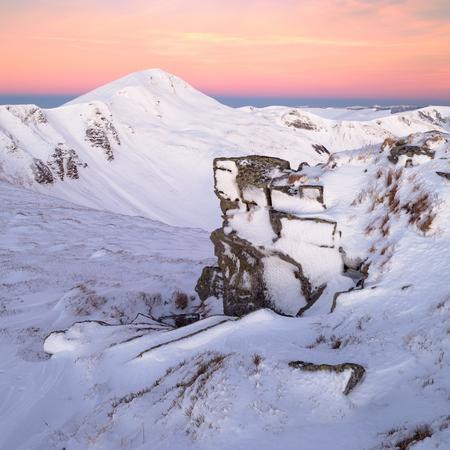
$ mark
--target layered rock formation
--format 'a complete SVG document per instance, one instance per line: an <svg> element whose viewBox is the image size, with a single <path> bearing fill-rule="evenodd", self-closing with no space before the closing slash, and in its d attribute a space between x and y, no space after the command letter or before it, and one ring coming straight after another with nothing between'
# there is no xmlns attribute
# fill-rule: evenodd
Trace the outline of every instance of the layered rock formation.
<svg viewBox="0 0 450 450"><path fill-rule="evenodd" d="M30 166L34 176L35 181L40 184L52 184L57 178L63 181L65 179L79 179L79 167L87 167L87 164L81 162L75 150L67 148L67 146L63 143L58 143L54 150L53 154L50 155L46 163L40 159L34 158Z"/></svg>
<svg viewBox="0 0 450 450"><path fill-rule="evenodd" d="M343 277L344 265L338 243L339 235L336 223L326 217L326 194L320 179L320 169L303 165L297 170L292 170L288 162L280 159L262 156L248 156L240 158L218 158L214 160L215 193L219 199L223 215L223 226L212 233L211 237L218 261L217 266L205 268L197 285L197 292L203 301L212 296L223 299L224 314L240 316L261 308L270 308L281 314L296 316L300 315L316 302L325 290L329 282Z"/></svg>

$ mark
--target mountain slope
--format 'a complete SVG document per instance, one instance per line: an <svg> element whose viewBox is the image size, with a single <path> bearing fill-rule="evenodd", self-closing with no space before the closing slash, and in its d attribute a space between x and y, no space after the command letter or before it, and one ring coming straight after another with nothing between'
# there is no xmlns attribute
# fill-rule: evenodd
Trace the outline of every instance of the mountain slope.
<svg viewBox="0 0 450 450"><path fill-rule="evenodd" d="M203 265L210 262L212 255L208 235L199 229L180 229L139 217L131 217L88 209L4 183L0 182L0 354L0 420L1 424L0 449L44 448L30 444L30 440L44 433L58 421L85 414L86 403L78 404L67 397L68 392L78 390L69 365L49 364L49 355L44 352L43 341L51 331L70 327L74 321L100 320L115 323L130 323L138 313L152 314L157 318L179 311L175 303L179 292L187 295L188 303L182 313L199 306L193 289ZM170 329L159 323L149 327L164 331ZM145 327L132 326L134 332L149 332ZM69 400L64 408L55 408L55 404L62 405Z"/></svg>
<svg viewBox="0 0 450 450"><path fill-rule="evenodd" d="M87 206L132 215L141 215L174 225L202 227L210 230L219 224L216 204L212 191L211 163L214 157L241 154L261 154L277 156L288 160L295 166L304 161L314 164L326 161L328 156L321 146L331 152L360 148L368 144L381 143L386 137L407 135L412 131L446 130L449 126L450 108L431 108L394 115L365 122L334 121L319 117L306 111L283 107L234 109L225 106L197 91L178 78L159 70L150 70L130 75L89 93L59 108L42 110L34 106L0 106L0 179Z"/></svg>

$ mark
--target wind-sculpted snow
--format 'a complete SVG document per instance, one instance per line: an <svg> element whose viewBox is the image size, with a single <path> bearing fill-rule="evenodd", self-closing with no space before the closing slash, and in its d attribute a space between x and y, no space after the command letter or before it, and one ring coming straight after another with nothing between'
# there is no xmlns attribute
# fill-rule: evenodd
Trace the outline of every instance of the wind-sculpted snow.
<svg viewBox="0 0 450 450"><path fill-rule="evenodd" d="M281 107L235 109L224 106L196 90L178 78L158 69L132 74L85 95L60 108L44 110L32 105L0 107L0 179L24 186L86 206L132 215L141 215L173 225L201 227L210 230L219 225L210 167L215 157L257 154L279 157L289 161L294 168L303 160L313 164L326 161L329 152L358 149L370 144L380 144L387 137L401 137L417 131L444 130L449 128L450 108L433 107L390 115L389 111L373 120L359 120L363 112L354 112L359 117L355 122L335 120L320 117L309 110ZM59 147L72 153L71 166L77 168L78 178L65 177L61 180L61 166L55 166L53 156ZM365 114L369 119L375 112ZM324 110L323 115L334 115Z"/></svg>

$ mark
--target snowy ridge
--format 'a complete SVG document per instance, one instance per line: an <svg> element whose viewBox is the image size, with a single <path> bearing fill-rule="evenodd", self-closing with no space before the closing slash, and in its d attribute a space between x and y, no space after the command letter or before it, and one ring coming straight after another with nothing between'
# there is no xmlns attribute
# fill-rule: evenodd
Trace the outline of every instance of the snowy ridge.
<svg viewBox="0 0 450 450"><path fill-rule="evenodd" d="M314 164L326 161L326 155L316 150L313 146L321 145L333 152L360 148L372 144L380 144L386 137L404 136L416 131L444 130L449 128L450 108L438 107L396 114L369 121L339 121L322 118L307 111L283 107L234 109L224 106L196 90L177 77L156 69L130 75L91 92L59 108L44 110L34 106L0 106L0 179L87 206L132 215L141 215L175 225L200 227L211 229L219 225L209 169L214 158L245 153L277 156L290 161L293 167L304 161ZM61 169L68 165L77 168L77 178L69 176L60 177Z"/></svg>

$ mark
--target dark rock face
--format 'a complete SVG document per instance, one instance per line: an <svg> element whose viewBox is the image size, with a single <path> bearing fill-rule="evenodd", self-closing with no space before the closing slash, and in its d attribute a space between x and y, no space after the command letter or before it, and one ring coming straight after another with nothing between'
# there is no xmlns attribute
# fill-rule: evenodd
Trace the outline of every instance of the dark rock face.
<svg viewBox="0 0 450 450"><path fill-rule="evenodd" d="M293 368L311 372L324 371L339 373L341 373L347 370L351 370L351 375L343 391L344 395L348 395L360 382L363 378L365 373L365 369L361 365L353 363L344 363L335 365L325 364L315 364L307 362L301 361L289 361L289 366Z"/></svg>
<svg viewBox="0 0 450 450"><path fill-rule="evenodd" d="M307 115L303 114L296 110L293 110L284 116L284 121L287 126L295 128L302 129L310 131L318 131L319 128Z"/></svg>
<svg viewBox="0 0 450 450"><path fill-rule="evenodd" d="M9 112L18 118L25 124L29 125L30 124L36 125L43 124L47 124L48 120L43 110L39 107L34 105L30 105L18 106L11 105L6 107Z"/></svg>
<svg viewBox="0 0 450 450"><path fill-rule="evenodd" d="M433 159L435 155L435 152L423 146L419 146L409 145L401 142L403 141L398 141L393 148L392 148L388 157L388 160L395 164L399 161L399 156L404 155L410 158L423 155Z"/></svg>
<svg viewBox="0 0 450 450"><path fill-rule="evenodd" d="M35 159L31 166L34 175L35 181L41 184L51 184L59 178L62 182L66 177L70 179L79 179L78 166L83 165L79 161L78 157L74 150L70 149L65 149L63 144L56 147L53 154L51 155L46 163L39 159Z"/></svg>
<svg viewBox="0 0 450 450"><path fill-rule="evenodd" d="M191 324L196 322L201 319L199 314L194 313L192 314L178 314L167 316L159 317L159 321L170 326L177 328L183 327Z"/></svg>
<svg viewBox="0 0 450 450"><path fill-rule="evenodd" d="M222 229L218 229L212 233L211 239L214 244L215 252L218 259L218 263L223 275L223 293L224 313L228 315L242 316L255 310L271 306L264 277L264 268L262 260L264 253L260 251L248 242L238 237L234 234L226 235Z"/></svg>
<svg viewBox="0 0 450 450"><path fill-rule="evenodd" d="M66 174L68 178L75 179L79 179L78 166L82 164L79 162L78 157L74 150L70 150L66 162Z"/></svg>
<svg viewBox="0 0 450 450"><path fill-rule="evenodd" d="M64 179L79 179L79 167L87 167L87 165L80 162L78 156L74 150L66 148L64 144L60 143L55 148L53 154L51 154L46 163L39 159L34 159L31 165L31 169L33 173L35 181L41 184L52 184L59 179L59 180L64 181Z"/></svg>
<svg viewBox="0 0 450 450"><path fill-rule="evenodd" d="M223 301L225 314L230 315L241 316L258 309L269 308L281 314L287 313L279 307L270 294L270 287L265 276L266 269L265 258L272 257L290 265L295 278L298 282L301 294L306 302L306 305L290 315L300 315L319 298L326 286L313 287L303 272L302 266L288 255L283 254L282 252L264 249L258 249L249 242L239 237L234 233L227 235L221 228L212 233L211 238L214 244L215 252L218 259L218 264L223 275Z"/></svg>
<svg viewBox="0 0 450 450"><path fill-rule="evenodd" d="M200 299L203 303L207 298L212 297L221 298L223 295L223 276L222 272L219 267L213 266L205 266L195 288L195 290L199 296Z"/></svg>
<svg viewBox="0 0 450 450"><path fill-rule="evenodd" d="M61 148L57 147L49 160L49 165L57 175L60 179L62 181L64 180L64 176L65 172L64 165L63 152Z"/></svg>
<svg viewBox="0 0 450 450"><path fill-rule="evenodd" d="M441 114L440 112L436 110L429 111L431 112L418 111L419 116L422 120L427 121L434 125L441 126L446 124L447 123L445 119Z"/></svg>
<svg viewBox="0 0 450 450"><path fill-rule="evenodd" d="M330 155L330 153L326 147L322 145L318 144L312 144L312 146L314 149L319 155L324 154Z"/></svg>
<svg viewBox="0 0 450 450"><path fill-rule="evenodd" d="M437 171L436 173L437 175L450 181L450 173L448 172L443 172Z"/></svg>
<svg viewBox="0 0 450 450"><path fill-rule="evenodd" d="M122 145L117 131L110 119L106 117L98 110L95 111L96 119L89 123L85 133L85 138L91 145L93 147L102 149L108 161L114 160L114 155L112 146L112 142L118 145Z"/></svg>
<svg viewBox="0 0 450 450"><path fill-rule="evenodd" d="M95 123L86 129L86 140L90 142L93 147L101 148L103 150L106 157L108 161L112 161L114 158L114 156L108 136L105 130L101 128L101 126L97 123Z"/></svg>
<svg viewBox="0 0 450 450"><path fill-rule="evenodd" d="M70 179L79 179L78 166L82 166L76 153L73 149L66 149L63 144L59 144L55 149L53 154L50 157L48 161L48 165L56 176L62 181L66 177Z"/></svg>
<svg viewBox="0 0 450 450"><path fill-rule="evenodd" d="M51 170L42 160L38 159L34 159L31 165L31 169L33 173L36 182L40 184L51 184L55 181Z"/></svg>

